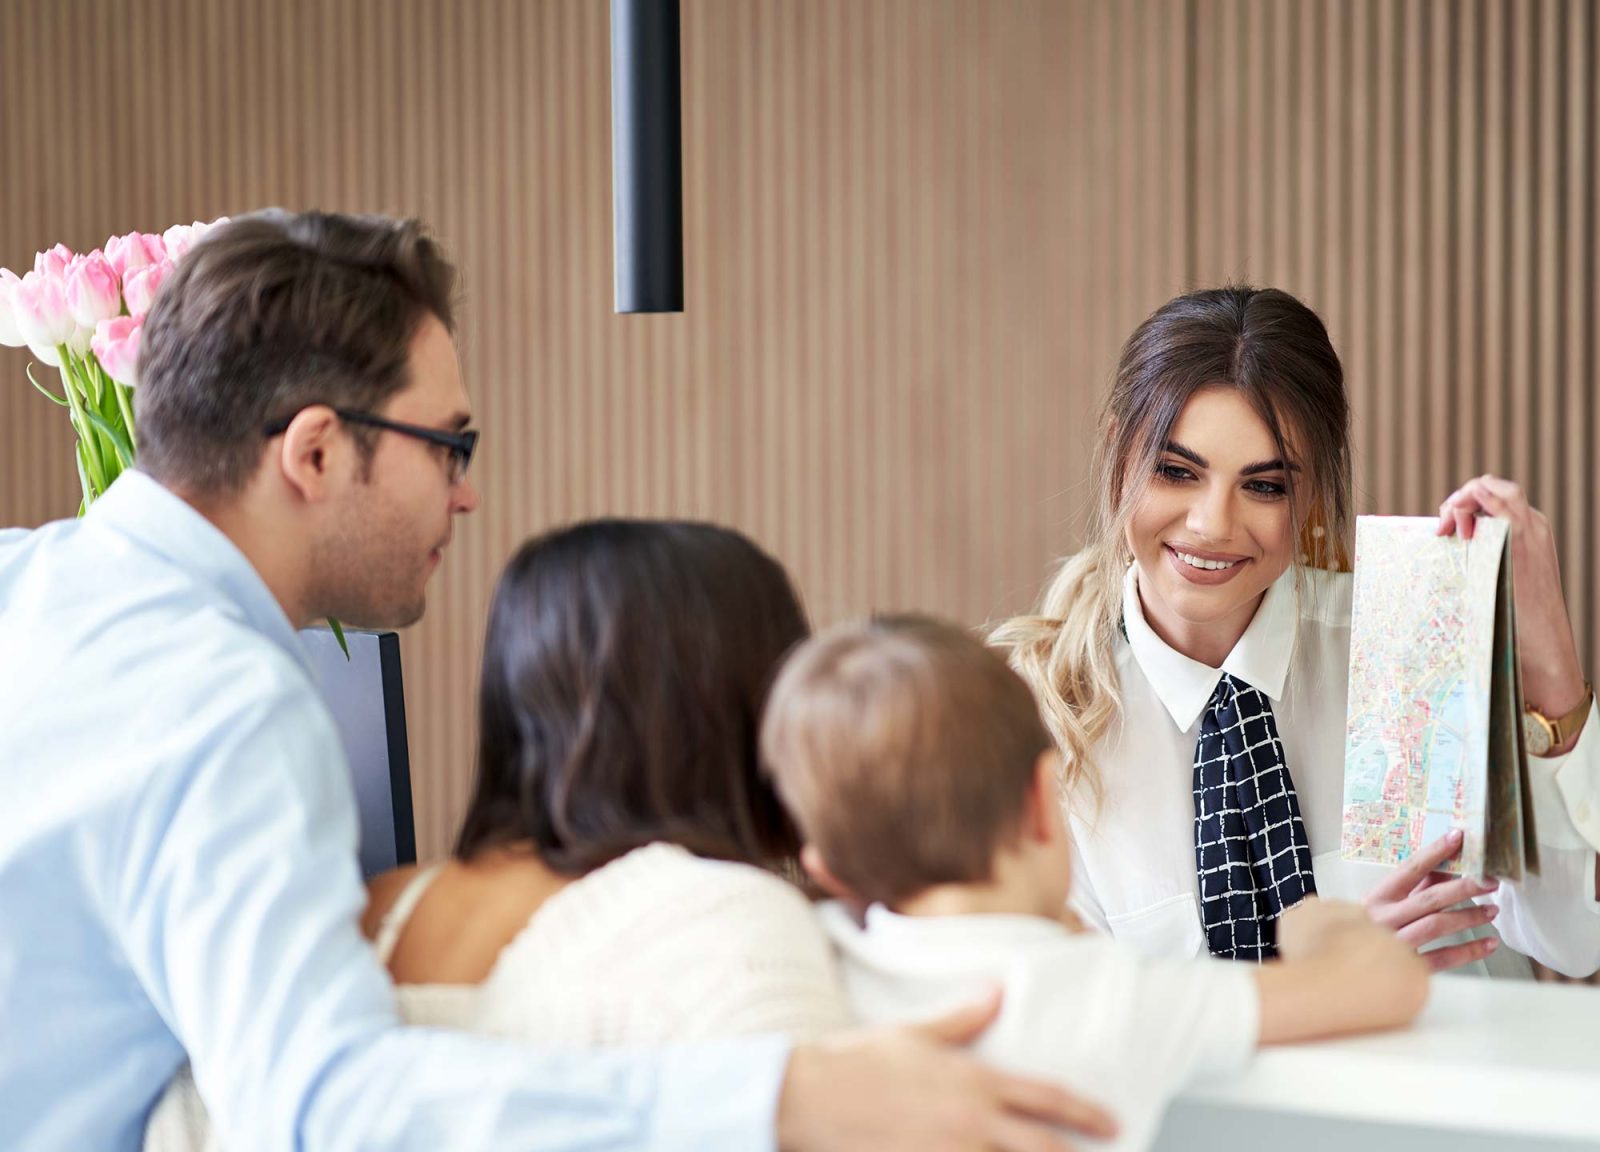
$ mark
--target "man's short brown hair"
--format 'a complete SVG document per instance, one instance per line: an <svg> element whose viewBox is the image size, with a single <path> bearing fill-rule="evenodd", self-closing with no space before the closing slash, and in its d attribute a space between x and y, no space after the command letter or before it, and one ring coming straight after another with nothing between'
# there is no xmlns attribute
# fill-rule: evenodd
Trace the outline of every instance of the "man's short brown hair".
<svg viewBox="0 0 1600 1152"><path fill-rule="evenodd" d="M809 843L819 852L834 877L862 899L893 905L937 884L988 882L997 850L1016 841L1038 757L1052 745L1030 691L999 655L956 626L923 617L895 616L835 626L801 646L786 664L773 688L762 730L763 761Z"/></svg>
<svg viewBox="0 0 1600 1152"><path fill-rule="evenodd" d="M411 340L428 314L452 330L455 271L417 220L268 209L216 226L189 252L162 286L143 330L135 407L138 466L170 487L194 495L226 496L243 488L260 465L268 425L317 403L363 411L374 411L409 383ZM373 431L352 426L350 432L365 460L373 451Z"/></svg>

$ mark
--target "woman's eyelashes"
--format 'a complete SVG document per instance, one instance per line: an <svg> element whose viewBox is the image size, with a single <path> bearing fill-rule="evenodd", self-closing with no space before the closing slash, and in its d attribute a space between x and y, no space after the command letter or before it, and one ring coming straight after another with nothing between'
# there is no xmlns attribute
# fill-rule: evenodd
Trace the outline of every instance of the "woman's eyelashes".
<svg viewBox="0 0 1600 1152"><path fill-rule="evenodd" d="M1287 496L1287 488L1285 482L1255 478L1246 483L1246 490L1259 497L1269 500L1278 500Z"/></svg>
<svg viewBox="0 0 1600 1152"><path fill-rule="evenodd" d="M1287 487L1284 481L1252 476L1243 483L1244 490L1253 496L1266 501L1275 501L1287 497ZM1176 485L1194 482L1197 478L1193 470L1188 466L1170 461L1161 461L1156 468L1156 477L1163 482Z"/></svg>

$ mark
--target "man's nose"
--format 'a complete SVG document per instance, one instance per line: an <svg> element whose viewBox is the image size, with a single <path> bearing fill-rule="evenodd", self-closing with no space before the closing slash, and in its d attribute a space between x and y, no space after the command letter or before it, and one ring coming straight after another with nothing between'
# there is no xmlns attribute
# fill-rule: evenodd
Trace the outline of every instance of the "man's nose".
<svg viewBox="0 0 1600 1152"><path fill-rule="evenodd" d="M453 511L463 513L470 513L476 510L481 502L481 495L475 486L473 479L469 476L464 477L455 487L453 494Z"/></svg>

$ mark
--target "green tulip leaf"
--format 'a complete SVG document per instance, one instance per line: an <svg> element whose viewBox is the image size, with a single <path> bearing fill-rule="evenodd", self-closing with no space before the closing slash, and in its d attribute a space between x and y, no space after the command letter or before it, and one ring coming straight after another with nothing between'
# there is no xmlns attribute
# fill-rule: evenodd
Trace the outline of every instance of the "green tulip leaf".
<svg viewBox="0 0 1600 1152"><path fill-rule="evenodd" d="M349 650L342 626L337 619L329 617L326 622L333 633L348 661L350 660Z"/></svg>
<svg viewBox="0 0 1600 1152"><path fill-rule="evenodd" d="M124 431L116 427L100 413L92 408L85 407L85 414L90 422L106 436L115 449L123 470L131 467L133 460L133 449ZM107 480L107 487L110 481L112 477Z"/></svg>
<svg viewBox="0 0 1600 1152"><path fill-rule="evenodd" d="M50 400L60 406L70 408L70 403L65 397L57 395L39 382L33 375L33 365L30 361L25 370L26 376L35 389Z"/></svg>

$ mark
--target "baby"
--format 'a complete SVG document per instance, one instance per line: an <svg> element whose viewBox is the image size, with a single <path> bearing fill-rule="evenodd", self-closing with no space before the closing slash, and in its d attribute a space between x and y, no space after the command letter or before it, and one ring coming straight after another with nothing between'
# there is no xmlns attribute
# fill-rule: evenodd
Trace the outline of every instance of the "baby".
<svg viewBox="0 0 1600 1152"><path fill-rule="evenodd" d="M1399 1026L1413 1020L1427 999L1428 967L1414 952L1351 905L1310 899L1285 913L1277 929L1281 959L1258 966L1212 959L1156 961L1081 926L1066 908L1073 852L1058 798L1058 758L1029 691L998 654L958 628L925 618L899 617L838 626L806 642L787 660L769 700L761 737L765 764L805 836L802 863L818 885L839 899L821 910L841 956L850 1004L862 1021L889 1022L930 1016L997 984L1004 987L1003 1011L977 1050L997 1066L1054 1077L1108 1105L1121 1121L1116 1148L1148 1148L1168 1100L1194 1079L1239 1070L1258 1046Z"/></svg>

